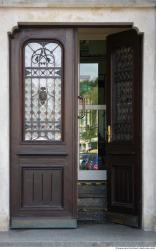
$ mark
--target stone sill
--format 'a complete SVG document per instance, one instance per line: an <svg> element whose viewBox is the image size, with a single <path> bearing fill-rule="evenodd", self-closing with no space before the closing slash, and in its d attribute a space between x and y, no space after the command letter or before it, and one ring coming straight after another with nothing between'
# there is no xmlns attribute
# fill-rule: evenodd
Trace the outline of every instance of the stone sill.
<svg viewBox="0 0 156 250"><path fill-rule="evenodd" d="M55 7L56 8L73 8L77 7L82 8L128 8L149 8L156 7L156 0L0 0L0 7L17 7L24 8L22 7L41 8L39 7L51 8Z"/></svg>

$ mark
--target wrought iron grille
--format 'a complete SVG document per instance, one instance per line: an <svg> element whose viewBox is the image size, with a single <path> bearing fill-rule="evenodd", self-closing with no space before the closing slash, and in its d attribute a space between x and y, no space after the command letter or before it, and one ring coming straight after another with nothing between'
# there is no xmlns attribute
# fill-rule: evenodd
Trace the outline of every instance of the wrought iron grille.
<svg viewBox="0 0 156 250"><path fill-rule="evenodd" d="M113 126L112 140L115 141L128 141L132 139L133 137L133 73L134 61L133 63L134 53L133 48L129 47L123 47L119 49L118 49L113 52L112 59L112 75L113 75L112 79L113 105L113 112L112 116L113 122Z"/></svg>
<svg viewBox="0 0 156 250"><path fill-rule="evenodd" d="M61 46L57 43L52 41L36 41L34 42L30 42L25 46L24 51L24 58L25 64L24 68L25 84L25 128L24 139L27 141L34 141L38 140L47 141L60 141L62 137L61 107L61 96L62 74L62 50Z"/></svg>

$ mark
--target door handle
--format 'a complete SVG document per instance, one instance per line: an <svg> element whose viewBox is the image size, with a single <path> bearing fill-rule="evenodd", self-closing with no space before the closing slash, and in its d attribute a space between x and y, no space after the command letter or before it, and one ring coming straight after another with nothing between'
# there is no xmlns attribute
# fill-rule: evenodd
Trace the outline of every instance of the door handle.
<svg viewBox="0 0 156 250"><path fill-rule="evenodd" d="M112 126L108 125L107 130L107 142L110 143L111 141L112 134L111 127Z"/></svg>
<svg viewBox="0 0 156 250"><path fill-rule="evenodd" d="M78 96L78 98L82 103L82 114L80 115L78 115L78 119L81 119L85 117L85 98L82 96Z"/></svg>

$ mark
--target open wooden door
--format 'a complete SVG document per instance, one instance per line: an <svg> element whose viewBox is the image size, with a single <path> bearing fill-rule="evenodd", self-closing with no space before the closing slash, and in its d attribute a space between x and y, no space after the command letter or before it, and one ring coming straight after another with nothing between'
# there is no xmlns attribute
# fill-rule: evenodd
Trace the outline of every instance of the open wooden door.
<svg viewBox="0 0 156 250"><path fill-rule="evenodd" d="M141 89L142 51L142 36L138 34L135 30L130 30L119 33L110 35L107 39L107 55L108 63L107 72L108 76L107 83L107 110L108 140L106 147L106 154L108 170L108 212L111 221L122 224L125 224L138 227L140 226L141 208L141 138L142 134L141 129Z"/></svg>
<svg viewBox="0 0 156 250"><path fill-rule="evenodd" d="M10 132L11 142L11 164L10 168L11 176L11 228L72 228L76 227L76 163L75 157L76 139L74 142L76 127L77 117L75 117L76 111L74 88L76 89L74 76L75 40L75 31L71 28L34 27L20 26L10 37L10 118L11 128Z"/></svg>

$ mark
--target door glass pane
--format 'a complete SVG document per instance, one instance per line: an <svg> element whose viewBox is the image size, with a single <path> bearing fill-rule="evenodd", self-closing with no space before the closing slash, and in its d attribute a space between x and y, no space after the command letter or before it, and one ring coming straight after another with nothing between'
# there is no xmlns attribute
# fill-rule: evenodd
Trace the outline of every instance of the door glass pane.
<svg viewBox="0 0 156 250"><path fill-rule="evenodd" d="M79 148L80 156L79 154L80 166L80 170L95 170L101 170L105 169L105 152L106 126L106 116L105 93L105 71L104 50L104 41L92 41L84 40L80 42L80 82L79 95L85 99L85 114L83 118L80 117L84 112L84 107L81 102L81 99L79 102L79 117L82 119L79 119L79 141L80 145Z"/></svg>
<svg viewBox="0 0 156 250"><path fill-rule="evenodd" d="M127 141L132 140L133 136L133 79L133 70L134 72L133 65L133 60L134 56L133 49L132 47L123 47L117 49L113 51L112 58L112 86L113 91L112 95L113 99L112 108L113 106L112 113L112 141Z"/></svg>
<svg viewBox="0 0 156 250"><path fill-rule="evenodd" d="M85 97L85 101L86 105L91 104L89 105L98 104L98 63L81 63L80 66L80 95Z"/></svg>
<svg viewBox="0 0 156 250"><path fill-rule="evenodd" d="M24 117L25 126L24 133L24 139L27 141L35 141L39 140L46 141L60 141L62 137L61 102L61 96L62 74L62 48L58 43L49 41L36 41L34 42L30 42L25 46L24 51L24 93L25 97L24 102L24 110L25 108Z"/></svg>
<svg viewBox="0 0 156 250"><path fill-rule="evenodd" d="M85 99L85 103L90 106L90 108L86 110L84 118L81 119L79 129L80 127L80 169L89 170L98 169L98 117L98 113L96 109L92 111L92 106L98 103L98 64L94 63L93 64L85 63L82 64L80 64L80 95L84 97Z"/></svg>

